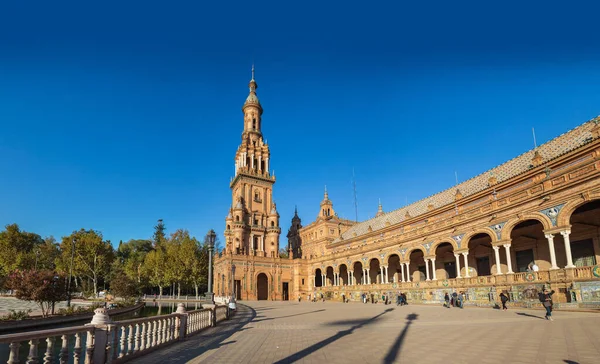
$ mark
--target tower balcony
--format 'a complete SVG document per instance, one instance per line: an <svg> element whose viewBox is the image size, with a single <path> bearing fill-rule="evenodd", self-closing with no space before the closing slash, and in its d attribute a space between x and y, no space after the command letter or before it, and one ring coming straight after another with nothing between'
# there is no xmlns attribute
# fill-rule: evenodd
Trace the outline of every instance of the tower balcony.
<svg viewBox="0 0 600 364"><path fill-rule="evenodd" d="M242 167L238 168L236 176L232 180L229 187L233 187L239 178L244 177L249 177L273 183L276 181L276 177L267 171L261 171L256 169L252 169L248 167Z"/></svg>

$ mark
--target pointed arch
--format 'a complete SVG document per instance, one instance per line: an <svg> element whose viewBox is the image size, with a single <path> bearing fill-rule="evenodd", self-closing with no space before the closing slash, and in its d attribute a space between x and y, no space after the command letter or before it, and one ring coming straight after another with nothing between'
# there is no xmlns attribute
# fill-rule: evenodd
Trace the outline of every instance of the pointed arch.
<svg viewBox="0 0 600 364"><path fill-rule="evenodd" d="M540 222L543 226L544 230L551 229L553 226L551 220L545 215L539 212L530 212L532 213L523 214L520 218L512 219L507 222L502 229L501 236L501 240L510 240L511 233L515 226L527 220L536 220ZM492 237L492 243L494 240Z"/></svg>

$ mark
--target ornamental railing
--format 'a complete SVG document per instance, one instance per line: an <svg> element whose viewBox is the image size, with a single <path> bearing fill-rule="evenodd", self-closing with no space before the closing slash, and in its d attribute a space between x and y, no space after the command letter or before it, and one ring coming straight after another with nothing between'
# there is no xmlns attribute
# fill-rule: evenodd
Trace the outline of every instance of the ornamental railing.
<svg viewBox="0 0 600 364"><path fill-rule="evenodd" d="M0 359L10 364L23 363L33 364L55 362L81 364L121 363L143 355L165 345L176 342L229 318L229 307L220 305L209 308L186 312L184 304L180 303L176 312L172 314L114 322L110 320L106 308L97 308L90 324L80 326L4 335L0 335L0 344L9 344L9 357Z"/></svg>

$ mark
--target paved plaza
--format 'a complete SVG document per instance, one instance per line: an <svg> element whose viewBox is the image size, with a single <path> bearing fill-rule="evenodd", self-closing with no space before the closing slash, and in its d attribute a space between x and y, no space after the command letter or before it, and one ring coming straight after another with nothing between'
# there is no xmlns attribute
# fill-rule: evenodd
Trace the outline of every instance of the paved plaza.
<svg viewBox="0 0 600 364"><path fill-rule="evenodd" d="M400 307L395 305L320 302L316 303L278 302L261 301L240 303L235 317L188 339L184 342L172 345L134 361L140 363L362 363L594 363L600 362L600 314L584 312L555 312L553 322L544 319L544 311L519 309L504 311L485 308L446 309L440 306L411 305Z"/></svg>
<svg viewBox="0 0 600 364"><path fill-rule="evenodd" d="M12 310L18 311L21 310L33 309L31 315L41 315L41 311L40 306L36 303L32 301L27 301L19 300L13 297L0 297L0 315L8 314ZM67 307L65 300L61 302L57 302L55 306L55 310L57 313L59 309ZM91 302L72 301L72 306L84 306L91 305Z"/></svg>

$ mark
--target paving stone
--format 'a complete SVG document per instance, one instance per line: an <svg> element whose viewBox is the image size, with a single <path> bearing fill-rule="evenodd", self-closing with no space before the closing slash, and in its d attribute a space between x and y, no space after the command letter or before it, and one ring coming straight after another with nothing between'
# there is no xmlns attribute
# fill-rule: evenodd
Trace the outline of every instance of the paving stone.
<svg viewBox="0 0 600 364"><path fill-rule="evenodd" d="M366 304L274 302L261 301L257 302L239 302L237 315L232 319L189 338L184 342L174 344L133 361L137 363L342 363L394 363L399 362L424 363L564 363L569 360L579 363L597 363L600 353L600 314L585 312L554 312L554 321L545 321L543 311L520 309L504 311L489 309L448 309L437 306L408 305L403 307Z"/></svg>

